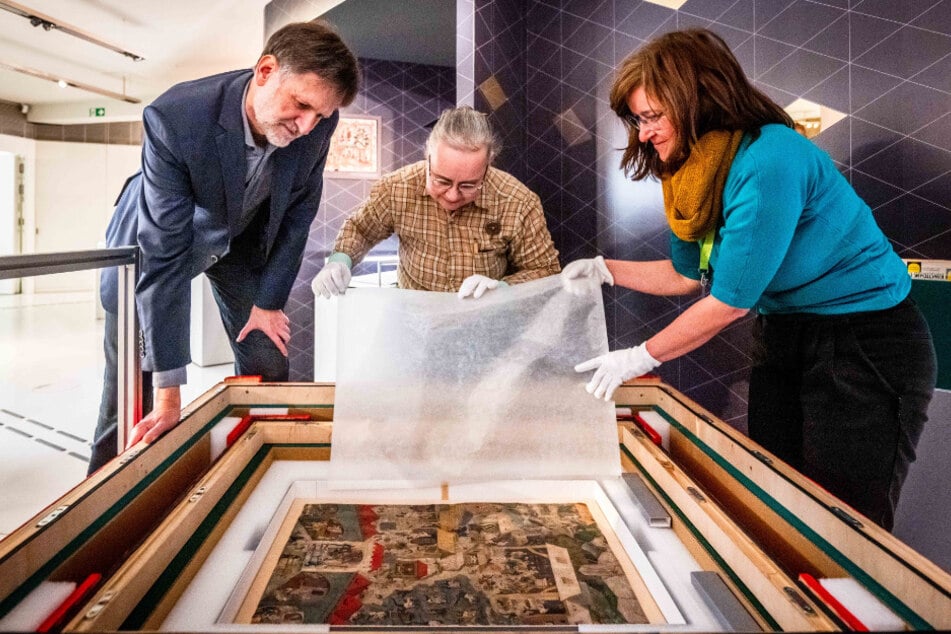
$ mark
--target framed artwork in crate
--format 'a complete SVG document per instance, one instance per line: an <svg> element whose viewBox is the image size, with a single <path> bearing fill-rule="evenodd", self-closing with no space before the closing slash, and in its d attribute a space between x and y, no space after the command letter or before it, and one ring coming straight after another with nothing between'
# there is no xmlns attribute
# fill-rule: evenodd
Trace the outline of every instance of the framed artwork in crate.
<svg viewBox="0 0 951 634"><path fill-rule="evenodd" d="M434 491L378 490L358 492L335 489L324 482L296 481L289 487L217 621L222 624L278 624L388 627L461 626L495 627L606 624L668 625L658 600L669 604L666 590L656 582L656 571L616 513L609 499L591 483L550 483L521 481L518 488L521 501L482 482L477 491L459 484L450 501L433 498Z"/></svg>

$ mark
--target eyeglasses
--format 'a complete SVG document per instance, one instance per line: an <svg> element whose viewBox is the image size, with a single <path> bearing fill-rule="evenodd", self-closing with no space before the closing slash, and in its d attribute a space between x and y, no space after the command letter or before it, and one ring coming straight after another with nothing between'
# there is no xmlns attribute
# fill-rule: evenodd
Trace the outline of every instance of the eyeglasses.
<svg viewBox="0 0 951 634"><path fill-rule="evenodd" d="M623 119L631 126L640 131L655 130L660 127L660 120L665 116L664 113L658 113L647 115L637 115L629 112L623 115Z"/></svg>
<svg viewBox="0 0 951 634"><path fill-rule="evenodd" d="M450 189L454 186L458 189L459 193L465 196L472 195L483 188L484 182L489 166L486 164L486 169L482 177L477 182L468 182L470 181L455 183L448 179L438 176L432 174L431 167L431 158L427 155L427 175L432 184L433 190L441 193Z"/></svg>

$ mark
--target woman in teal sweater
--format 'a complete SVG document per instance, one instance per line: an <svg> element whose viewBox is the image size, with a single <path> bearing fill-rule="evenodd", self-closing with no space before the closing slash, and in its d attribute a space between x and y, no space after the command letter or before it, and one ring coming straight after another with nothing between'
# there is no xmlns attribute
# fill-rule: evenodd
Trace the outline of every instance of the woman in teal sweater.
<svg viewBox="0 0 951 634"><path fill-rule="evenodd" d="M639 346L612 352L578 365L578 372L595 371L587 387L595 397L609 399L619 383L652 370L664 362L694 350L751 310L756 312L759 350L750 380L748 423L751 438L889 530L899 495L925 421L936 375L934 348L926 322L908 295L911 285L905 266L877 225L872 214L824 152L792 129L792 119L776 104L752 86L723 39L706 29L665 33L624 60L612 88L611 105L628 127L629 141L620 165L634 181L654 176L662 182L665 211L671 230L671 259L659 261L578 260L565 267L561 277L569 292L594 280L656 295L703 295L672 322Z"/></svg>

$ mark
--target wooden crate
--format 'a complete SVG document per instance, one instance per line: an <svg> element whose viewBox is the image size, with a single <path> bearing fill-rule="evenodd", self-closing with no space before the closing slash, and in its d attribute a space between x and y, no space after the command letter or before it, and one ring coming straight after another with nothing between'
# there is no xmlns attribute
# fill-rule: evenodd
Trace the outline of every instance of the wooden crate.
<svg viewBox="0 0 951 634"><path fill-rule="evenodd" d="M92 573L102 573L104 579L68 616L63 631L155 630L161 625L273 460L328 460L332 445L333 386L329 384L220 384L186 407L182 423L153 445L133 447L50 506L34 520L0 542L0 614L4 614L42 581L82 580ZM614 396L618 405L661 413L671 425L669 450L663 450L631 421L617 424L623 470L637 474L673 518L673 532L704 570L716 572L759 628L804 631L835 631L841 625L796 582L800 572L819 577L853 577L914 629L951 629L951 577L690 400L660 382L641 380L622 386ZM210 431L224 416L242 415L250 407L282 406L310 414L312 421L268 421L253 424L217 461L212 458Z"/></svg>

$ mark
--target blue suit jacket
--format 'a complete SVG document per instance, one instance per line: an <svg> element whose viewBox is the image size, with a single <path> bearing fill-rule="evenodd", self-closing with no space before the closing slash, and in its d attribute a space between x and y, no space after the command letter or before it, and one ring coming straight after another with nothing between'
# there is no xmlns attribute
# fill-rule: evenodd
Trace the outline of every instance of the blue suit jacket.
<svg viewBox="0 0 951 634"><path fill-rule="evenodd" d="M253 72L243 69L176 85L155 100L143 113L144 135L141 170L126 182L107 230L107 246L139 245L141 252L140 274L136 287L136 301L144 345L143 369L161 372L182 367L189 363L190 281L229 252L231 241L238 233L244 193L246 162L241 108L245 87ZM310 134L274 151L270 198L270 214L265 241L267 257L254 304L263 309L283 309L299 269L310 226L316 214L322 191L322 174L331 137L339 119L337 114L320 122ZM117 309L116 269L103 270L101 289L102 306L115 313Z"/></svg>

